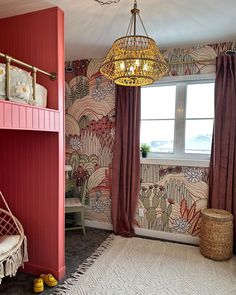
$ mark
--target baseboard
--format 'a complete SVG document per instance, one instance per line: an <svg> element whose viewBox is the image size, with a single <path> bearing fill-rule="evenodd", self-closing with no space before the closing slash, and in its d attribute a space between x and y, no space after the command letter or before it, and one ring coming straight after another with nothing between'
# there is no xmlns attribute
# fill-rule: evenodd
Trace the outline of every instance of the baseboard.
<svg viewBox="0 0 236 295"><path fill-rule="evenodd" d="M113 228L113 227L111 223L102 222L89 220L85 220L85 226L95 228L107 230L111 230L112 232Z"/></svg>
<svg viewBox="0 0 236 295"><path fill-rule="evenodd" d="M170 233L142 228L137 228L136 226L135 231L137 235L149 237L166 240L177 242L187 243L197 245L199 244L199 238L188 235L181 234L175 233ZM113 230L113 228L112 224L103 222L87 220L85 222L85 226L107 230Z"/></svg>
<svg viewBox="0 0 236 295"><path fill-rule="evenodd" d="M199 239L198 237L194 237L190 235L187 235L175 233L171 233L159 231L152 230L141 228L135 228L135 232L137 235L149 237L166 240L170 241L186 243L195 245L199 245Z"/></svg>
<svg viewBox="0 0 236 295"><path fill-rule="evenodd" d="M51 273L59 280L63 279L65 276L66 268L65 266L58 270L53 269L44 267L44 266L34 264L30 263L25 263L24 266L24 268L21 268L21 271L27 273L29 273L37 277L42 273Z"/></svg>

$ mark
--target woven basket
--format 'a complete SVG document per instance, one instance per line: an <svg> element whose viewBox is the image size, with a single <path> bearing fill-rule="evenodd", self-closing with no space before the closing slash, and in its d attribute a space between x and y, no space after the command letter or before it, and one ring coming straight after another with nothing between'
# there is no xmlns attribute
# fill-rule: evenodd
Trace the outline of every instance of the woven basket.
<svg viewBox="0 0 236 295"><path fill-rule="evenodd" d="M200 234L200 251L204 256L214 260L226 260L231 258L233 251L233 215L225 210L213 209L206 209L202 211L202 220Z"/></svg>

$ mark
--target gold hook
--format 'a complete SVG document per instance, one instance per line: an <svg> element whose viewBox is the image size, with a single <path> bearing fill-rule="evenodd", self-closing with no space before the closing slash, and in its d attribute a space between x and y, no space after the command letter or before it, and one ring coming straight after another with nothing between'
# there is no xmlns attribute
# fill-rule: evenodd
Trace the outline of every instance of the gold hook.
<svg viewBox="0 0 236 295"><path fill-rule="evenodd" d="M141 11L137 8L137 2L138 1L134 0L134 6L132 10L131 11L132 14L137 14Z"/></svg>

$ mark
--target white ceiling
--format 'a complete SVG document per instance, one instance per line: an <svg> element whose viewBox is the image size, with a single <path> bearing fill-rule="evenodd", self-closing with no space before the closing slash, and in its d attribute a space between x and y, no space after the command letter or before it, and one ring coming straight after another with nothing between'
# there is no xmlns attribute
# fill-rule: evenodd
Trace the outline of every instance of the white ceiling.
<svg viewBox="0 0 236 295"><path fill-rule="evenodd" d="M236 41L236 0L138 0L138 6L141 11L140 14L149 36L155 39L161 48L192 45L224 41ZM105 56L111 45L114 40L126 34L126 32L130 18L130 10L133 5L133 0L120 0L118 4L105 5L101 5L92 0L0 0L0 18L16 15L55 6L59 6L65 13L65 38L66 60Z"/></svg>

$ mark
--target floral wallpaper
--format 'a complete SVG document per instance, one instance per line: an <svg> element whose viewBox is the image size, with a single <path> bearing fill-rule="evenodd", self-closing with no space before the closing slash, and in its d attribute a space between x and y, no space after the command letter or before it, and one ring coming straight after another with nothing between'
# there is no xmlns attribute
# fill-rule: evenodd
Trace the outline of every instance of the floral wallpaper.
<svg viewBox="0 0 236 295"><path fill-rule="evenodd" d="M115 118L114 119L115 97L115 89L114 84L103 77L99 72L101 60L95 59L76 61L66 63L66 158L66 164L73 166L72 177L76 179L77 190L77 194L85 194L86 214L85 219L111 223L111 192L111 168Z"/></svg>
<svg viewBox="0 0 236 295"><path fill-rule="evenodd" d="M111 173L112 153L115 131L115 87L113 83L102 76L99 72L102 59L70 61L65 63L66 75L66 163L73 167L72 176L76 179L77 193L85 193L86 213L86 219L110 223L111 219ZM207 206L208 186L208 168L153 165L141 165L141 185L138 204L136 220L138 227L173 233L180 233L195 236L199 235L200 217L200 211ZM195 63L171 66L169 76L211 73L215 71L215 62L200 62L206 59L214 59L220 53L235 47L235 41L217 44L201 45L185 49L178 48L163 50L163 54L168 61L196 61ZM139 208L143 209L144 217L139 217Z"/></svg>
<svg viewBox="0 0 236 295"><path fill-rule="evenodd" d="M163 54L166 60L171 63L172 62L180 61L185 62L185 64L172 65L168 74L170 76L182 76L187 75L206 74L215 72L215 58L221 53L232 49L236 50L236 42L223 42L225 43L220 43L205 45L201 45L195 46L188 48L170 48L162 51ZM203 62L203 60L214 60L209 62ZM187 63L188 61L192 63ZM191 62L196 61L193 63Z"/></svg>
<svg viewBox="0 0 236 295"><path fill-rule="evenodd" d="M202 209L205 209L207 205L208 191L208 168L169 166L142 164L141 167L141 185L137 210L136 221L139 227L148 229L174 233L188 234L194 236L198 236L199 234L201 218L200 214ZM139 216L139 209L143 209L143 217Z"/></svg>

